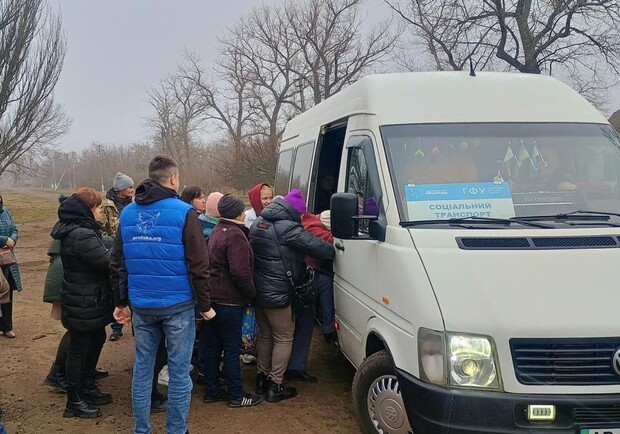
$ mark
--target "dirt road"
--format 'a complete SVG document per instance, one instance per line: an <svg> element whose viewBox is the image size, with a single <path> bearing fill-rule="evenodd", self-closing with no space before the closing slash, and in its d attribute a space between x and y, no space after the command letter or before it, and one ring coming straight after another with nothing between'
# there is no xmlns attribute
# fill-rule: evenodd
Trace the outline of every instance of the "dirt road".
<svg viewBox="0 0 620 434"><path fill-rule="evenodd" d="M17 252L25 290L16 296L14 316L16 339L10 340L0 336L0 406L4 413L4 423L9 434L60 433L130 433L132 426L130 392L133 341L129 332L118 342L106 342L99 365L110 371L110 376L101 381L101 389L113 393L114 403L102 407L103 417L90 420L66 419L62 416L66 396L49 390L41 384L54 358L58 342L64 331L62 325L49 317L50 305L42 303L42 291L47 265L46 250L50 239L49 234L54 219L41 222L24 224L19 227L20 235ZM219 433L359 433L353 416L350 388L354 370L342 355L327 347L316 330L308 370L320 378L317 384L298 383L299 396L289 401L277 404L264 403L256 407L247 409L229 409L225 403L202 404L202 388L198 385L194 390L189 425L190 433L214 432ZM152 417L153 433L165 433L165 414L157 414ZM243 374L248 389L253 385L255 366L245 366Z"/></svg>

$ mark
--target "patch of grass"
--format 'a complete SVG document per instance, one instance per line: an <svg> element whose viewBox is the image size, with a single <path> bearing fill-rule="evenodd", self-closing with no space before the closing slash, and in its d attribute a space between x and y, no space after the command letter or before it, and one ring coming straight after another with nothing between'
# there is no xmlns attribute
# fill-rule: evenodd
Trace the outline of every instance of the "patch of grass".
<svg viewBox="0 0 620 434"><path fill-rule="evenodd" d="M56 217L59 203L55 200L18 194L6 193L1 196L3 196L4 204L11 214L14 220L17 225L25 223L48 220Z"/></svg>

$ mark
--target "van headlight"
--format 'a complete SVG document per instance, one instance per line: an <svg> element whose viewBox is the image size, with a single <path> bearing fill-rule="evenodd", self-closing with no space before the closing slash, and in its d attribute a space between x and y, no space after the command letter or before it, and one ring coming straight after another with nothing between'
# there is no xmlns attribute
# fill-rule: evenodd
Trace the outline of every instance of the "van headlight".
<svg viewBox="0 0 620 434"><path fill-rule="evenodd" d="M449 386L470 388L501 389L501 381L494 342L488 337L464 334L448 333L422 328L418 330L418 351L420 375L420 379L426 382L442 386Z"/></svg>
<svg viewBox="0 0 620 434"><path fill-rule="evenodd" d="M479 336L459 334L453 334L447 333L447 340L448 364L450 385L454 386L495 389L500 389L501 384L500 381L495 348L491 338Z"/></svg>

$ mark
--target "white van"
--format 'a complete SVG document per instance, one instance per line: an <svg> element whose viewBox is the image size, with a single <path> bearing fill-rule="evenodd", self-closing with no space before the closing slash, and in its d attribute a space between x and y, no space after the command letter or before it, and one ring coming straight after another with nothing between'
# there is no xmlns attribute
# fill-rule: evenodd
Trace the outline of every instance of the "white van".
<svg viewBox="0 0 620 434"><path fill-rule="evenodd" d="M306 195L311 213L331 208L336 249L334 288L340 348L357 370L353 384L353 401L359 424L364 433L620 433L620 138L603 116L582 97L556 79L539 74L435 72L379 75L367 77L288 122L280 150L275 189L278 195L299 187Z"/></svg>

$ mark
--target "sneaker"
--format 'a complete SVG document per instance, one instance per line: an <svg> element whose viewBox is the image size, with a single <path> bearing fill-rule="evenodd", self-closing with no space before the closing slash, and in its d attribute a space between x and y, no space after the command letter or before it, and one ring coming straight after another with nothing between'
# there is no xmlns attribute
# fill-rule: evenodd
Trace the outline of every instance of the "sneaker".
<svg viewBox="0 0 620 434"><path fill-rule="evenodd" d="M196 384L200 385L204 385L205 384L204 373L200 372L199 371L196 377Z"/></svg>
<svg viewBox="0 0 620 434"><path fill-rule="evenodd" d="M248 394L244 394L240 400L229 401L228 406L232 408L236 408L256 406L262 402L262 397L258 395Z"/></svg>
<svg viewBox="0 0 620 434"><path fill-rule="evenodd" d="M110 341L118 341L123 335L122 331L120 330L113 330L109 338Z"/></svg>
<svg viewBox="0 0 620 434"><path fill-rule="evenodd" d="M241 354L240 357L241 362L247 365L252 364L256 362L256 357L250 354Z"/></svg>
<svg viewBox="0 0 620 434"><path fill-rule="evenodd" d="M169 365L164 365L160 372L158 376L158 384L164 386L168 386L169 379L168 366Z"/></svg>
<svg viewBox="0 0 620 434"><path fill-rule="evenodd" d="M204 395L203 399L203 403L208 404L225 401L227 400L226 394L222 392L220 396L221 397L210 397L206 395Z"/></svg>

